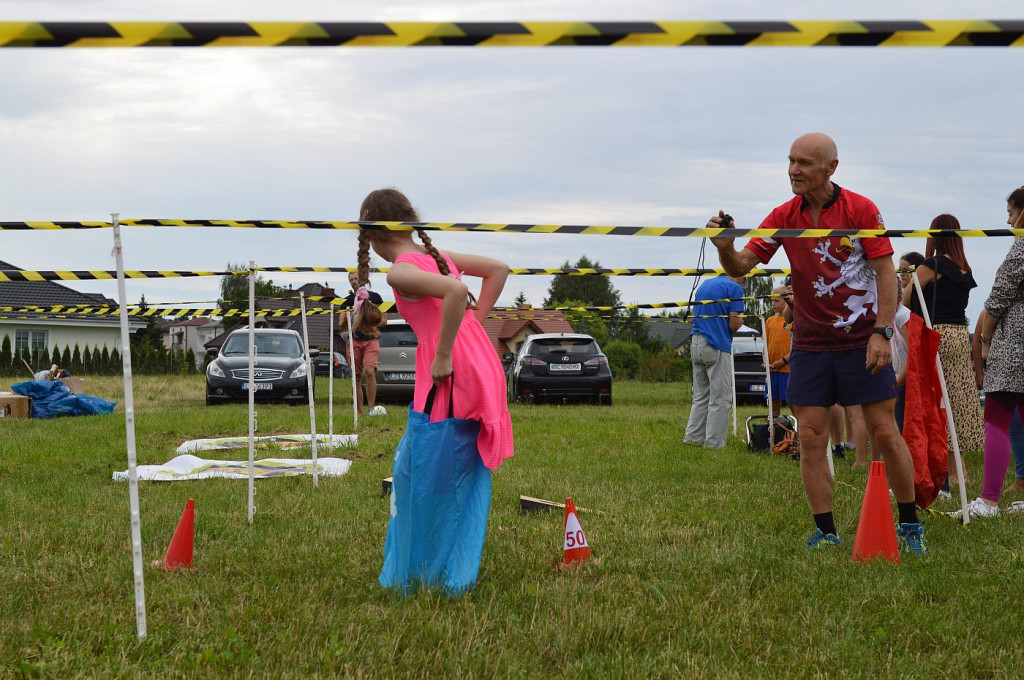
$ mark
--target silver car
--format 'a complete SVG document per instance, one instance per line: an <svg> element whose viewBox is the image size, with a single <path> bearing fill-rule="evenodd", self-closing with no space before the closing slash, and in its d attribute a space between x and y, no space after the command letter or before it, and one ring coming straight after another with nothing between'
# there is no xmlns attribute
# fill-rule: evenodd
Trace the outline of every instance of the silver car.
<svg viewBox="0 0 1024 680"><path fill-rule="evenodd" d="M417 337L407 322L400 319L389 319L386 326L381 330L380 343L377 377L377 398L409 403L413 399L415 384Z"/></svg>

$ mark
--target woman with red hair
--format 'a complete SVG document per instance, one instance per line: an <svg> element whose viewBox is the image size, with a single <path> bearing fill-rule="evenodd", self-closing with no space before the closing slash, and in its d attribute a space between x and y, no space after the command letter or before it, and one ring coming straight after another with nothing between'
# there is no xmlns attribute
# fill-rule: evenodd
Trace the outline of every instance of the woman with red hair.
<svg viewBox="0 0 1024 680"><path fill-rule="evenodd" d="M977 286L965 254L962 238L952 235L927 238L925 259L916 269L930 321L933 327L941 336L939 351L958 441L961 451L981 451L984 447L984 431L982 409L974 378L966 313L970 290ZM942 214L934 218L930 226L931 230L958 231L961 227L957 218L949 214ZM922 315L920 300L911 282L904 292L904 300L916 314Z"/></svg>

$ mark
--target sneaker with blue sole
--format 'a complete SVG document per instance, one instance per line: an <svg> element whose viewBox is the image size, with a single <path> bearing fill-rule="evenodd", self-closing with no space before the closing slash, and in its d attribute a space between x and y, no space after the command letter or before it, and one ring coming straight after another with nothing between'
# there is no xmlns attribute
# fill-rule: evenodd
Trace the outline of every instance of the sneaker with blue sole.
<svg viewBox="0 0 1024 680"><path fill-rule="evenodd" d="M841 540L837 535L824 533L821 529L816 529L814 533L806 540L806 549L809 550L819 549L841 544Z"/></svg>
<svg viewBox="0 0 1024 680"><path fill-rule="evenodd" d="M925 556L929 554L929 550L927 542L925 538L923 523L919 522L915 523L904 523L900 524L896 531L899 548L902 550L908 550L919 556Z"/></svg>

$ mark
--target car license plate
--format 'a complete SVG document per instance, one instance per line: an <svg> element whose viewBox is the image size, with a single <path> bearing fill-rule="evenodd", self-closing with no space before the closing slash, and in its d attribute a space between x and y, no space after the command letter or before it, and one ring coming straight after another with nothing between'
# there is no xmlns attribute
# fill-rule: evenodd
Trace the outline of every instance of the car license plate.
<svg viewBox="0 0 1024 680"><path fill-rule="evenodd" d="M272 390L273 388L273 383L269 382L255 382L255 391ZM249 383L247 382L242 382L242 390L247 390Z"/></svg>
<svg viewBox="0 0 1024 680"><path fill-rule="evenodd" d="M402 372L400 373L387 373L385 378L389 381L404 381L415 382L415 373Z"/></svg>
<svg viewBox="0 0 1024 680"><path fill-rule="evenodd" d="M570 364L549 364L549 372L563 372L580 371L583 366L579 363L574 363Z"/></svg>
<svg viewBox="0 0 1024 680"><path fill-rule="evenodd" d="M765 384L753 384L749 386L750 391L755 392L765 392Z"/></svg>

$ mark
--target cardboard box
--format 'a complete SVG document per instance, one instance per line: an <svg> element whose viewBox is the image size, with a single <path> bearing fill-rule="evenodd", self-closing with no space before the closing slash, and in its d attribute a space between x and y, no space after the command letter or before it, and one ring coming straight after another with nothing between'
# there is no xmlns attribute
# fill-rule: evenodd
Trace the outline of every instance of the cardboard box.
<svg viewBox="0 0 1024 680"><path fill-rule="evenodd" d="M59 380L69 388L71 394L84 394L84 388L83 379L76 377L66 377Z"/></svg>
<svg viewBox="0 0 1024 680"><path fill-rule="evenodd" d="M0 397L0 418L29 418L31 413L31 398L20 395L12 394L2 394Z"/></svg>

